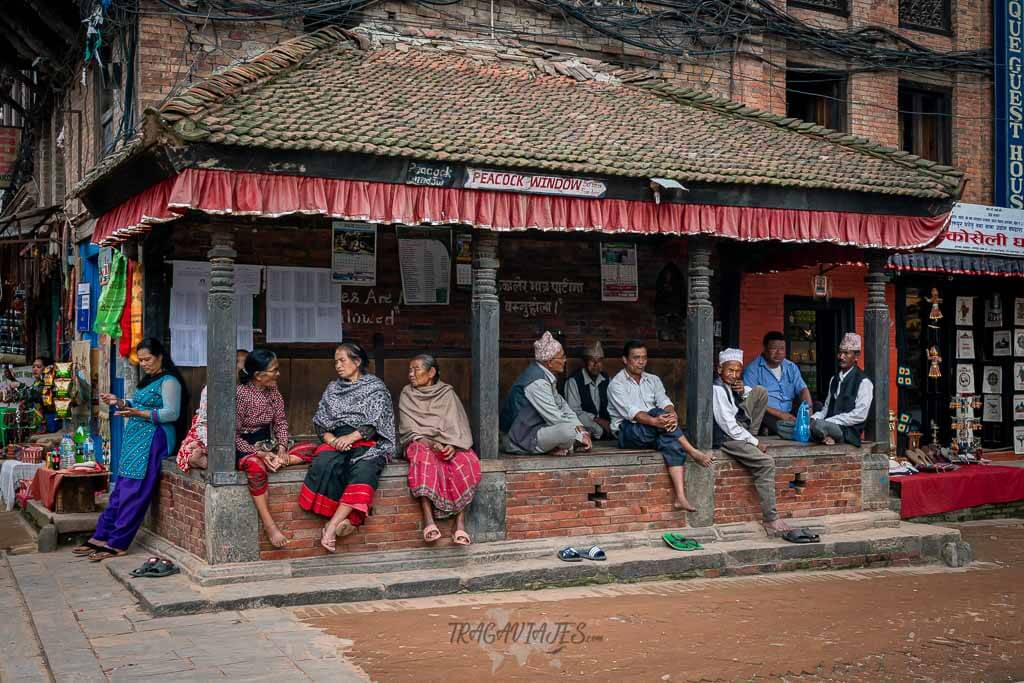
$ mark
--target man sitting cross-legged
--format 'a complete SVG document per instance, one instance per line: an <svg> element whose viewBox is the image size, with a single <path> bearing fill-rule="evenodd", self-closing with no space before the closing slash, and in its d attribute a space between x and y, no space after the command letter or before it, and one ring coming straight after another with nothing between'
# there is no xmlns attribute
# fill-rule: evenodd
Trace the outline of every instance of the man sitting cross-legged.
<svg viewBox="0 0 1024 683"><path fill-rule="evenodd" d="M743 364L743 352L737 349L726 349L719 354L719 369L713 385L713 410L714 416L713 445L751 471L761 504L765 529L771 532L784 532L790 529L789 525L779 518L776 510L775 469L774 459L767 454L768 444L754 436L758 431L767 407L768 395L764 387L749 388L742 380Z"/></svg>
<svg viewBox="0 0 1024 683"><path fill-rule="evenodd" d="M675 494L674 508L692 512L697 511L686 498L683 481L683 465L687 455L706 468L713 462L713 457L694 447L679 427L677 415L660 379L644 371L647 364L647 351L644 342L633 340L624 345L622 360L624 367L608 384L608 411L611 418L610 427L617 438L619 448L642 448L659 450L664 458Z"/></svg>

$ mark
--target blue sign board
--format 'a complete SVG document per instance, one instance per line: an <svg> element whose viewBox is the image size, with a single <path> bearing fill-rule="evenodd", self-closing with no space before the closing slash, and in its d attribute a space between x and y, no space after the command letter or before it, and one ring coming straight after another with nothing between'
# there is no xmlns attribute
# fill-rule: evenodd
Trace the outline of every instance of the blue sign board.
<svg viewBox="0 0 1024 683"><path fill-rule="evenodd" d="M1005 0L1004 8L999 9L1000 2L994 3L995 27L994 35L996 112L995 127L995 203L999 206L1014 208L1024 208L1024 88L1024 0Z"/></svg>

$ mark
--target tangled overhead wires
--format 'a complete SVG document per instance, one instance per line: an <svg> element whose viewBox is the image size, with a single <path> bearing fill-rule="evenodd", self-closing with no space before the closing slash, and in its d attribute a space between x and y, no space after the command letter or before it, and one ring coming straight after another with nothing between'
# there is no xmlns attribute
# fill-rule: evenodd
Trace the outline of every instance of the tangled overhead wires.
<svg viewBox="0 0 1024 683"><path fill-rule="evenodd" d="M772 51L814 53L845 64L849 72L892 70L924 72L963 72L991 74L994 67L992 50L938 51L922 45L886 27L868 26L840 30L810 25L776 6L769 0L553 0L525 0L531 6L582 25L595 32L628 45L653 52L672 55L691 62L706 57L739 53L772 64L771 58L743 46L753 46L768 36L781 45L772 45ZM380 0L200 0L156 0L168 12L193 19L238 22L302 19L307 27L355 20L360 12ZM457 4L463 0L415 0L419 4L433 6ZM114 0L115 5L129 4L122 0Z"/></svg>

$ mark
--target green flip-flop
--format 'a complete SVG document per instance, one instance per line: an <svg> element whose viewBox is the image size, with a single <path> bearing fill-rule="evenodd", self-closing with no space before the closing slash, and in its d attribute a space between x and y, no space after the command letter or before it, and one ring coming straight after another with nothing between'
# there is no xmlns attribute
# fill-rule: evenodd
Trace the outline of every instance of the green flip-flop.
<svg viewBox="0 0 1024 683"><path fill-rule="evenodd" d="M681 533L669 532L662 535L662 538L667 545L674 550L681 551L693 551L703 549L703 546L695 540L684 537Z"/></svg>

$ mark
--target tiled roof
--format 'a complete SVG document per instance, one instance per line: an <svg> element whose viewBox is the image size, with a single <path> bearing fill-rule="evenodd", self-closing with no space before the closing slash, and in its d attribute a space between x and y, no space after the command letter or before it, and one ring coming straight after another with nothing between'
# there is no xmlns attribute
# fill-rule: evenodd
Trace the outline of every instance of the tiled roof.
<svg viewBox="0 0 1024 683"><path fill-rule="evenodd" d="M793 119L780 117L697 91L676 87L648 72L626 71L593 60L531 48L513 49L412 36L326 29L301 37L198 84L161 107L160 117L186 141L275 149L363 153L511 168L534 168L569 174L672 178L681 181L841 190L941 200L957 197L962 175L958 171L852 136Z"/></svg>

